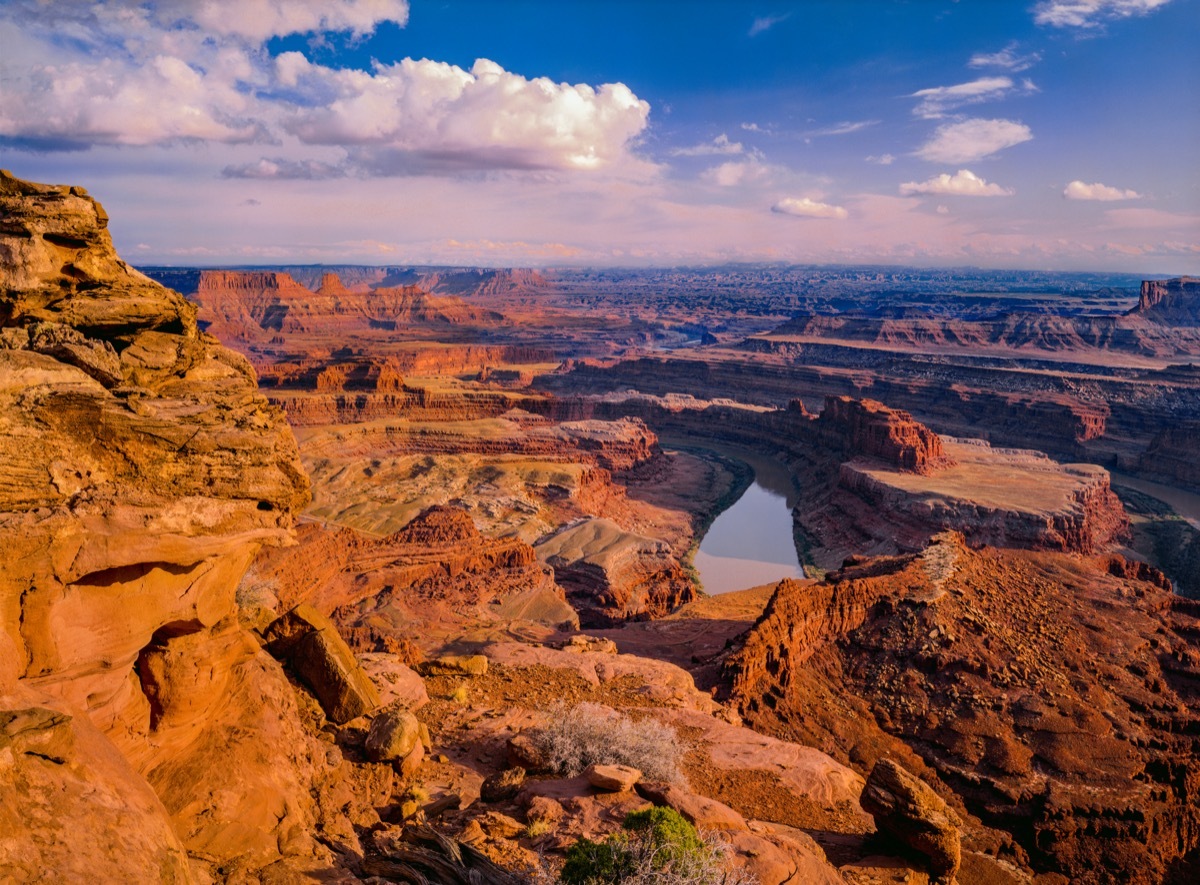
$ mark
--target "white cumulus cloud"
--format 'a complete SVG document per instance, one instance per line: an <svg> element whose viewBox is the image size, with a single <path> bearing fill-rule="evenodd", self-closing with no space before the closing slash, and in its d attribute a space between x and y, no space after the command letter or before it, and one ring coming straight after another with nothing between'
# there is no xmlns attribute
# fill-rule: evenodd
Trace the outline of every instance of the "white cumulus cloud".
<svg viewBox="0 0 1200 885"><path fill-rule="evenodd" d="M630 169L649 165L632 157L633 142L648 124L649 106L623 84L571 84L521 76L482 58L469 70L437 61L406 59L366 70L318 65L298 51L271 57L265 41L291 32L364 36L382 22L406 23L407 0L162 0L131 3L120 0L57 4L52 17L41 0L0 2L0 45L20 48L0 56L0 139L18 148L64 150L103 146L139 147L187 142L244 143L341 148L342 161L313 160L294 153L226 167L226 177L291 178L483 171L498 169L598 170L627 160Z"/></svg>
<svg viewBox="0 0 1200 885"><path fill-rule="evenodd" d="M107 58L89 62L69 62L37 66L20 77L10 79L0 96L0 136L45 149L80 149L95 143L139 146L182 140L195 140L236 143L260 140L266 137L254 99L237 89L236 80L218 69L209 75L184 59L170 55L155 55L134 69L122 60Z"/></svg>
<svg viewBox="0 0 1200 885"><path fill-rule="evenodd" d="M169 27L181 22L193 22L207 32L224 36L234 35L260 42L272 37L296 33L348 31L356 36L371 34L378 24L387 21L403 25L407 23L409 8L407 0L342 0L336 3L325 0L160 0L155 7L157 19Z"/></svg>
<svg viewBox="0 0 1200 885"><path fill-rule="evenodd" d="M902 195L949 195L991 197L996 196L1009 196L1014 192L994 183L987 182L969 170L963 169L952 175L944 173L922 182L909 182L901 184L899 190Z"/></svg>
<svg viewBox="0 0 1200 885"><path fill-rule="evenodd" d="M806 197L804 198L785 198L778 201L771 207L771 211L776 213L799 217L831 219L842 220L848 218L849 214L845 208L821 202L814 201Z"/></svg>
<svg viewBox="0 0 1200 885"><path fill-rule="evenodd" d="M1075 200L1102 201L1114 201L1139 199L1142 195L1132 189L1123 189L1099 183L1086 183L1080 180L1074 180L1067 185L1063 192L1065 198Z"/></svg>
<svg viewBox="0 0 1200 885"><path fill-rule="evenodd" d="M768 167L755 158L744 161L731 161L723 163L702 172L700 176L703 181L722 187L732 187L757 181L766 177L769 173Z"/></svg>
<svg viewBox="0 0 1200 885"><path fill-rule="evenodd" d="M915 152L917 156L932 162L949 163L959 163L972 162L989 156L1006 148L1031 140L1033 136L1029 127L1024 124L1008 120L975 118L939 126L930 140Z"/></svg>
<svg viewBox="0 0 1200 885"><path fill-rule="evenodd" d="M329 68L309 62L301 53L285 53L278 58L278 82L305 95L333 97L320 103L296 102L287 111L282 127L305 143L379 148L376 171L437 168L598 169L622 157L628 142L645 128L650 108L622 83L594 87L553 82L545 78L527 79L485 59L478 59L470 71L442 62L406 59L392 65L377 65L373 72Z"/></svg>
<svg viewBox="0 0 1200 885"><path fill-rule="evenodd" d="M1147 14L1167 4L1171 0L1044 0L1035 7L1035 20L1036 24L1064 27L1093 28L1106 21Z"/></svg>

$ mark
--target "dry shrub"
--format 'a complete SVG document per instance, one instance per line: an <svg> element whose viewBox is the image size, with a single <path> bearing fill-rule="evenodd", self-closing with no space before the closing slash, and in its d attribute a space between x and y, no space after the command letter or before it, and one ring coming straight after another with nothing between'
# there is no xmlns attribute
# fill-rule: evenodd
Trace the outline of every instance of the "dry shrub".
<svg viewBox="0 0 1200 885"><path fill-rule="evenodd" d="M567 776L578 775L591 764L620 764L639 769L647 779L680 783L686 783L680 765L684 749L674 729L653 719L634 720L623 714L598 704L582 703L570 709L560 705L551 711L551 724L530 733L537 748L546 758L550 769Z"/></svg>

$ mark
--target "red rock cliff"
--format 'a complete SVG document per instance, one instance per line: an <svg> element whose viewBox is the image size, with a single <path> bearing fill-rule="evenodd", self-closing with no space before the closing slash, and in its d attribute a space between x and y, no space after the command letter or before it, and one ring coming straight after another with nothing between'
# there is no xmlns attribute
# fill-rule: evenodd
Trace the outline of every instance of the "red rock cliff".
<svg viewBox="0 0 1200 885"><path fill-rule="evenodd" d="M818 432L827 445L841 451L847 459L862 455L879 459L897 468L927 475L950 463L946 455L940 438L906 412L892 409L875 400L828 396L818 422Z"/></svg>
<svg viewBox="0 0 1200 885"><path fill-rule="evenodd" d="M234 589L259 547L288 541L294 516L310 499L294 439L280 412L257 393L254 374L246 360L197 330L193 305L130 268L113 250L103 209L81 188L32 184L0 172L0 540L0 748L0 790L6 796L0 816L0 880L192 882L193 871L205 880L223 866L251 872L274 863L285 879L303 868L331 866L332 854L312 839L320 813L313 794L331 773L326 747L302 729L295 694L280 667L238 623Z"/></svg>
<svg viewBox="0 0 1200 885"><path fill-rule="evenodd" d="M1128 315L1142 317L1160 322L1188 326L1200 325L1200 278L1182 277L1168 280L1153 280L1143 281L1138 305Z"/></svg>

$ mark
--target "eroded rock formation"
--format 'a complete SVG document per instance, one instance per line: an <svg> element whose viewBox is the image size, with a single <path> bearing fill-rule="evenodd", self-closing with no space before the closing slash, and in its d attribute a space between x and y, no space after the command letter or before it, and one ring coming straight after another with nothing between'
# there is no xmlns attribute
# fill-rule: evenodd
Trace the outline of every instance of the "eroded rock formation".
<svg viewBox="0 0 1200 885"><path fill-rule="evenodd" d="M339 778L324 746L302 728L295 693L280 667L239 624L233 590L260 546L286 542L294 515L310 498L294 439L281 415L257 393L254 375L246 361L197 330L194 306L131 269L113 252L103 209L80 188L31 184L0 172L0 529L6 553L0 565L0 719L7 762L0 771L7 823L0 824L0 878L105 878L113 870L140 881L191 881L191 870L329 867L331 854L313 838L323 816L312 795Z"/></svg>
<svg viewBox="0 0 1200 885"><path fill-rule="evenodd" d="M783 582L736 658L734 694L744 715L756 728L821 749L865 771L886 755L929 782L961 812L966 812L963 847L1005 853L1016 863L1060 873L1077 883L1109 883L1114 869L1132 883L1160 883L1174 861L1196 851L1199 816L1196 722L1200 713L1198 627L1196 604L1172 596L1152 570L1124 567L1112 557L1081 559L1072 555L967 547L958 536L946 535L919 555L856 561L818 585Z"/></svg>
<svg viewBox="0 0 1200 885"><path fill-rule="evenodd" d="M628 620L663 616L696 597L695 585L683 571L667 543L628 532L608 519L589 519L567 527L540 542L536 548L539 558L554 568L556 579L580 614L583 626L608 626Z"/></svg>
<svg viewBox="0 0 1200 885"><path fill-rule="evenodd" d="M435 296L415 285L347 289L334 273L324 274L317 292L304 287L286 272L266 271L200 270L193 297L200 306L200 319L220 336L243 341L264 341L276 333L286 336L298 333L332 336L357 331L393 331L399 326L418 324L451 326L472 323L496 323L504 320L500 314L474 306L454 296Z"/></svg>
<svg viewBox="0 0 1200 885"><path fill-rule="evenodd" d="M481 535L468 514L457 508L437 506L426 509L398 532L383 538L372 538L348 529L330 530L309 522L299 526L297 546L263 551L243 585L244 594L274 596L284 608L303 603L333 614L343 635L358 649L370 651L400 648L402 642L444 640L472 626L522 619L554 627L576 625L578 618L555 583L550 569L538 561L532 547L517 538L492 538Z"/></svg>
<svg viewBox="0 0 1200 885"><path fill-rule="evenodd" d="M1143 281L1138 305L1128 314L1161 323L1185 326L1200 326L1200 280L1189 276L1167 280L1155 280Z"/></svg>
<svg viewBox="0 0 1200 885"><path fill-rule="evenodd" d="M874 400L827 396L817 424L817 433L825 445L841 452L846 460L859 456L878 459L900 470L927 475L942 467L950 466L953 462L946 454L940 438L926 427L915 421L909 413L892 409Z"/></svg>

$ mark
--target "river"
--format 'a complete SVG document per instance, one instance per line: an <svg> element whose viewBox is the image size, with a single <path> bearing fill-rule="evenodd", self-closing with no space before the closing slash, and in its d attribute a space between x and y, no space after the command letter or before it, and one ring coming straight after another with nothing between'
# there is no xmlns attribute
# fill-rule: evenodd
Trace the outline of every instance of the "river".
<svg viewBox="0 0 1200 885"><path fill-rule="evenodd" d="M782 579L804 577L794 542L791 510L793 493L790 479L785 468L777 462L765 459L750 459L738 456L753 463L755 480L734 504L717 516L704 536L693 560L707 594L718 594L774 582Z"/></svg>

